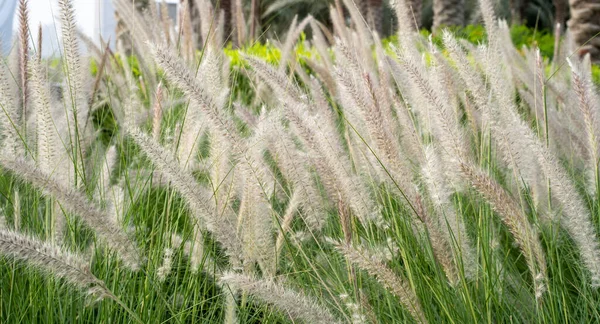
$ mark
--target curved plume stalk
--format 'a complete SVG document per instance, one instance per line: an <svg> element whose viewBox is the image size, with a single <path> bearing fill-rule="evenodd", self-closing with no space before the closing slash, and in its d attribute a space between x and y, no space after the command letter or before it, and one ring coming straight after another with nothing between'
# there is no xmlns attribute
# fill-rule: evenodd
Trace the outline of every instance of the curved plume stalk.
<svg viewBox="0 0 600 324"><path fill-rule="evenodd" d="M221 108L216 105L215 100L205 88L201 86L181 59L177 58L166 48L156 45L151 45L152 52L158 65L165 70L167 78L181 88L184 92L200 110L209 123L209 127L219 138L219 140L224 140L229 142L234 145L239 144L239 137L235 126L229 117L225 116Z"/></svg>
<svg viewBox="0 0 600 324"><path fill-rule="evenodd" d="M246 256L245 261L258 262L265 277L275 276L276 266L276 258L273 228L274 228L272 207L270 203L270 197L273 191L268 183L275 183L276 179L271 176L268 167L264 162L265 140L263 123L259 123L257 131L248 141L248 147L239 166L244 185L243 194L239 214L238 226L242 236L244 252Z"/></svg>
<svg viewBox="0 0 600 324"><path fill-rule="evenodd" d="M220 278L222 283L247 292L259 299L278 308L295 322L300 322L320 324L330 324L341 323L328 310L307 296L303 294L287 288L276 282L270 279L258 279L245 275L227 272Z"/></svg>
<svg viewBox="0 0 600 324"><path fill-rule="evenodd" d="M57 277L64 279L71 284L85 290L87 294L92 295L98 299L108 297L113 298L114 296L105 286L104 282L94 276L90 271L89 265L83 257L73 253L68 252L55 245L40 241L9 230L0 229L0 255L6 255L25 262L37 268L47 272Z"/></svg>
<svg viewBox="0 0 600 324"><path fill-rule="evenodd" d="M127 131L129 135L162 173L170 181L172 186L180 193L188 205L195 219L196 225L200 228L206 228L209 232L213 233L217 241L221 243L230 257L234 267L241 267L242 245L236 233L235 226L229 216L229 206L224 207L223 211L217 211L214 202L213 194L207 190L199 186L193 176L188 172L182 169L178 162L173 158L171 153L155 142L152 138L133 127L127 127Z"/></svg>
<svg viewBox="0 0 600 324"><path fill-rule="evenodd" d="M43 74L42 66L39 61L33 61L31 67L32 94L35 105L36 112L37 134L37 164L43 172L52 173L53 169L60 161L57 161L57 152L62 144L52 116L52 110L50 100L50 92L47 86L46 80Z"/></svg>
<svg viewBox="0 0 600 324"><path fill-rule="evenodd" d="M586 168L588 172L588 186L590 192L595 196L598 189L600 178L599 170L600 156L600 129L598 120L600 111L599 97L595 96L593 83L584 75L582 75L570 61L568 61L571 66L572 72L572 80L574 92L577 96L579 105L579 109L583 118L587 137L587 150L588 155Z"/></svg>
<svg viewBox="0 0 600 324"><path fill-rule="evenodd" d="M425 149L426 162L423 168L423 175L429 195L432 201L438 216L437 225L445 235L445 239L454 249L455 265L460 259L466 278L471 278L475 275L477 268L477 264L476 253L471 245L465 229L463 220L460 217L455 208L451 198L452 192L448 186L448 182L441 167L442 163L439 155L433 147L429 147Z"/></svg>
<svg viewBox="0 0 600 324"><path fill-rule="evenodd" d="M381 216L371 196L367 185L352 171L350 162L342 146L339 134L330 132L328 127L321 128L319 120L326 117L320 116L317 109L311 109L300 89L292 84L285 76L266 63L258 59L246 56L247 61L257 73L277 94L284 107L282 113L290 122L291 128L302 141L325 187L330 199L336 200L339 194L343 200L351 209L355 216L359 218L365 224L369 221L381 222ZM315 112L313 116L309 111Z"/></svg>
<svg viewBox="0 0 600 324"><path fill-rule="evenodd" d="M51 178L51 177L28 162L23 160L12 160L4 156L0 161L2 167L16 174L20 178L30 183L41 191L46 195L56 199L66 210L78 215L108 246L116 251L118 255L127 266L133 270L139 269L141 261L141 257L137 247L119 227L108 213L102 210L96 205L88 200L82 193L78 192Z"/></svg>
<svg viewBox="0 0 600 324"><path fill-rule="evenodd" d="M502 221L506 224L513 235L527 261L528 266L532 276L536 298L540 298L546 289L545 285L547 281L547 269L545 255L540 241L538 235L538 231L529 222L526 215L516 201L494 180L489 176L475 167L467 164L462 164L462 172L477 191L489 202L492 207L501 217Z"/></svg>
<svg viewBox="0 0 600 324"><path fill-rule="evenodd" d="M420 323L428 323L423 311L419 300L414 291L406 280L396 274L374 255L368 255L367 252L358 250L348 245L340 244L335 247L348 259L348 261L366 271L370 275L377 278L377 280L393 294L399 298L403 306L407 308L414 319Z"/></svg>

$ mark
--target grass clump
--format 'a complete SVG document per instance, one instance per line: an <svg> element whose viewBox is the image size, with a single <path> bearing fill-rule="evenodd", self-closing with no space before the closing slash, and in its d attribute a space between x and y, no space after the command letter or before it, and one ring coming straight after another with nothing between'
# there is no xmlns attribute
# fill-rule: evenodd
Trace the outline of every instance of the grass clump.
<svg viewBox="0 0 600 324"><path fill-rule="evenodd" d="M160 19L156 12L137 13L123 0L115 2L131 33L130 48L119 45L115 54L87 42L94 64L88 65L79 53L71 1L60 1L64 54L60 64L51 64L21 49L0 66L0 93L2 144L0 195L0 322L207 322L245 323L280 322L330 323L395 322L537 322L598 321L600 270L598 241L599 197L599 93L593 81L597 73L587 57L575 58L568 43L554 49L551 62L542 48L514 46L507 23L496 20L488 0L481 0L487 41L475 46L447 30L433 40L413 30L401 2L396 8L400 24L396 41L384 41L365 27L355 7L348 7L353 23L347 26L340 8L331 8L334 30L328 31L311 17L293 21L286 39L239 50L223 47L222 21L208 10L201 12L206 23L197 36L192 26L182 26L178 35L168 19ZM62 286L65 282L96 298L94 303ZM48 79L60 80L59 92ZM196 52L197 38L205 44ZM312 39L302 32L311 27Z"/></svg>

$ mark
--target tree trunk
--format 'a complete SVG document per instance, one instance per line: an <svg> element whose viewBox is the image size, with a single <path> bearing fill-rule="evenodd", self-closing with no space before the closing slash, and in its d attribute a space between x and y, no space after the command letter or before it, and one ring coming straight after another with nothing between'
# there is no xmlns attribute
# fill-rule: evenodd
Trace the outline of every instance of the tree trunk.
<svg viewBox="0 0 600 324"><path fill-rule="evenodd" d="M224 28L223 35L227 40L231 40L232 34L232 25L233 2L230 0L217 0L217 12L220 12L222 9L224 13L224 25L223 23Z"/></svg>
<svg viewBox="0 0 600 324"><path fill-rule="evenodd" d="M592 62L600 63L600 36L596 34L600 33L600 1L596 0L569 0L571 17L567 24L575 42L576 46L580 47L579 52L580 57L590 52Z"/></svg>
<svg viewBox="0 0 600 324"><path fill-rule="evenodd" d="M434 30L446 26L463 26L465 18L464 9L464 0L433 0L433 11L434 9L433 28Z"/></svg>
<svg viewBox="0 0 600 324"><path fill-rule="evenodd" d="M199 50L203 45L204 39L202 39L202 26L200 17L200 13L197 1L191 0L187 0L188 4L189 13L193 29L195 40L196 45Z"/></svg>
<svg viewBox="0 0 600 324"><path fill-rule="evenodd" d="M521 24L522 22L523 13L524 7L524 1L526 0L509 0L509 4L511 15L511 23L514 24ZM565 1L563 0L557 0L560 1Z"/></svg>
<svg viewBox="0 0 600 324"><path fill-rule="evenodd" d="M567 17L568 9L568 4L567 0L553 0L553 2L555 9L555 16L554 27L556 27L556 24L559 23L561 27L562 30L564 30L565 21Z"/></svg>
<svg viewBox="0 0 600 324"><path fill-rule="evenodd" d="M253 42L258 38L258 34L260 31L261 1L259 0L253 0L251 1L250 24L250 41Z"/></svg>

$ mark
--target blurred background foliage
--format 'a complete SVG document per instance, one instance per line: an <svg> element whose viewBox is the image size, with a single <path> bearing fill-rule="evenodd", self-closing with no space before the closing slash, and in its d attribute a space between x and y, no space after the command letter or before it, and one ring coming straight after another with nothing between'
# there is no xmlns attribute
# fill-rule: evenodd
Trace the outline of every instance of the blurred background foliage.
<svg viewBox="0 0 600 324"><path fill-rule="evenodd" d="M394 8L399 0L180 0L184 8L189 8L192 23L196 31L201 29L201 12L207 8L223 17L222 31L227 42L231 42L234 48L245 47L256 41L264 43L268 40L282 40L295 21L299 22L309 15L315 18L331 43L334 32L332 12L346 20L344 24L351 24L350 8L357 8L367 24L383 38L393 35L397 29ZM564 33L567 25L580 57L590 52L592 62L600 62L600 19L600 7L595 0L531 0L492 0L497 17L505 20L512 26L513 38L517 45L536 43L547 57L552 58L553 38ZM450 27L474 43L478 40L483 40L483 28L477 26L483 23L478 0L402 0L403 4L412 12L419 29L430 32L435 36L441 28ZM133 0L140 9L146 7L152 0ZM307 37L311 37L311 29L306 29ZM203 44L197 40L196 45Z"/></svg>
<svg viewBox="0 0 600 324"><path fill-rule="evenodd" d="M335 0L261 0L260 4L261 18L261 26L269 26L267 30L262 31L270 36L281 35L285 33L290 23L297 14L300 20L309 14L328 25L329 20L329 6L335 4ZM495 2L496 11L499 17L508 20L515 24L520 24L540 30L552 30L556 14L556 7L552 0L521 0L522 4L512 0L500 0ZM383 22L382 30L385 37L393 34L395 27L395 16L392 8L393 0L383 0ZM464 0L465 25L481 24L481 17L477 0ZM433 0L422 0L421 27L431 31L433 24ZM250 12L251 1L244 1L245 12ZM564 25L568 15L564 15L560 22ZM215 6L224 0L212 0ZM360 0L355 0L356 5L361 7ZM568 8L568 3L564 1L563 5ZM519 7L511 10L511 6ZM512 17L515 11L520 11Z"/></svg>

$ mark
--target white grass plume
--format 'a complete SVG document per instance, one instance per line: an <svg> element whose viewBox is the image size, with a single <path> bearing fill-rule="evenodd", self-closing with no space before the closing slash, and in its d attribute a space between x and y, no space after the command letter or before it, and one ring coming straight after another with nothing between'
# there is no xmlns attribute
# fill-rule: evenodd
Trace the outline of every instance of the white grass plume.
<svg viewBox="0 0 600 324"><path fill-rule="evenodd" d="M34 267L50 274L53 276L64 279L71 284L85 291L87 294L92 295L99 299L112 296L105 286L105 284L91 273L88 262L82 256L66 251L55 245L5 229L0 228L0 255L6 256L21 260Z"/></svg>
<svg viewBox="0 0 600 324"><path fill-rule="evenodd" d="M62 143L58 133L52 115L51 100L50 94L45 77L44 78L42 67L39 61L33 60L31 66L31 75L32 95L35 106L35 112L37 128L37 163L41 170L48 173L52 172L55 163L58 163L57 158L57 150L61 150Z"/></svg>
<svg viewBox="0 0 600 324"><path fill-rule="evenodd" d="M369 255L364 251L360 251L350 246L343 244L339 244L335 246L348 260L351 263L366 271L370 275L374 277L387 289L393 294L399 298L402 304L410 313L417 322L422 323L427 323L425 316L418 298L408 282L403 278L397 275L382 262L373 255Z"/></svg>
<svg viewBox="0 0 600 324"><path fill-rule="evenodd" d="M492 207L501 217L502 221L506 224L526 259L535 286L534 288L536 297L541 296L545 290L545 284L548 280L545 254L538 236L538 232L536 228L531 225L526 215L516 201L494 180L490 176L473 166L466 164L462 164L462 172L477 191L489 202Z"/></svg>
<svg viewBox="0 0 600 324"><path fill-rule="evenodd" d="M234 145L239 143L237 131L230 117L224 115L222 108L216 105L215 100L211 95L195 78L182 60L173 55L170 50L158 45L152 45L150 47L158 65L165 70L166 77L173 82L184 91L184 92L200 110L209 123L209 127L218 134L221 140L227 140Z"/></svg>
<svg viewBox="0 0 600 324"><path fill-rule="evenodd" d="M172 154L157 143L149 136L134 127L127 127L126 129L129 135L159 169L166 178L170 181L172 186L180 193L188 205L194 217L197 226L204 227L215 235L215 238L222 244L234 265L240 266L242 252L242 245L236 233L235 226L227 216L218 214L216 208L213 202L214 198L212 193L199 186L192 175L181 168L178 162L173 158Z"/></svg>
<svg viewBox="0 0 600 324"><path fill-rule="evenodd" d="M274 306L290 317L291 321L298 322L320 324L326 324L341 323L328 310L309 297L299 292L289 289L270 279L259 279L246 275L227 272L221 278L221 282L246 292L252 295L258 299Z"/></svg>
<svg viewBox="0 0 600 324"><path fill-rule="evenodd" d="M311 109L309 104L299 88L291 83L285 76L268 64L258 59L247 56L245 58L252 67L259 75L278 95L283 106L283 114L290 122L291 129L302 141L326 189L330 199L335 200L340 193L343 199L350 207L355 215L364 223L371 221L380 221L380 215L365 183L352 171L350 162L342 146L339 134L331 132L331 127L320 127L320 121L323 117L318 114L310 115L310 111L319 111L315 109Z"/></svg>
<svg viewBox="0 0 600 324"><path fill-rule="evenodd" d="M443 164L441 159L434 147L425 147L426 162L422 172L429 195L435 208L435 211L439 218L437 222L440 229L450 246L455 247L453 250L456 261L461 260L467 278L471 278L476 274L477 266L476 253L471 244L466 232L464 224L464 220L461 219L454 206L451 198L452 192L447 180L443 172Z"/></svg>
<svg viewBox="0 0 600 324"><path fill-rule="evenodd" d="M47 174L30 163L21 159L14 160L3 156L0 160L2 167L12 172L21 179L30 183L37 188L44 194L57 200L66 210L78 215L99 237L104 242L117 253L127 267L133 270L139 269L141 261L140 253L136 245L125 233L118 224L114 223L110 215L88 199L81 193L72 189L57 181Z"/></svg>
<svg viewBox="0 0 600 324"><path fill-rule="evenodd" d="M569 60L572 71L572 77L573 89L578 99L579 109L583 118L587 137L586 147L588 152L587 163L586 168L588 172L588 187L590 192L595 196L598 186L599 176L598 164L600 161L600 129L598 120L600 112L600 104L598 104L598 96L595 95L593 83L589 80L587 76L579 71Z"/></svg>
<svg viewBox="0 0 600 324"><path fill-rule="evenodd" d="M13 74L8 67L7 62L0 58L0 109L2 110L0 113L0 131L3 138L2 146L15 154L19 155L24 151L23 146L23 140L20 133L21 120L17 111L18 107L12 85L15 83L9 77Z"/></svg>

